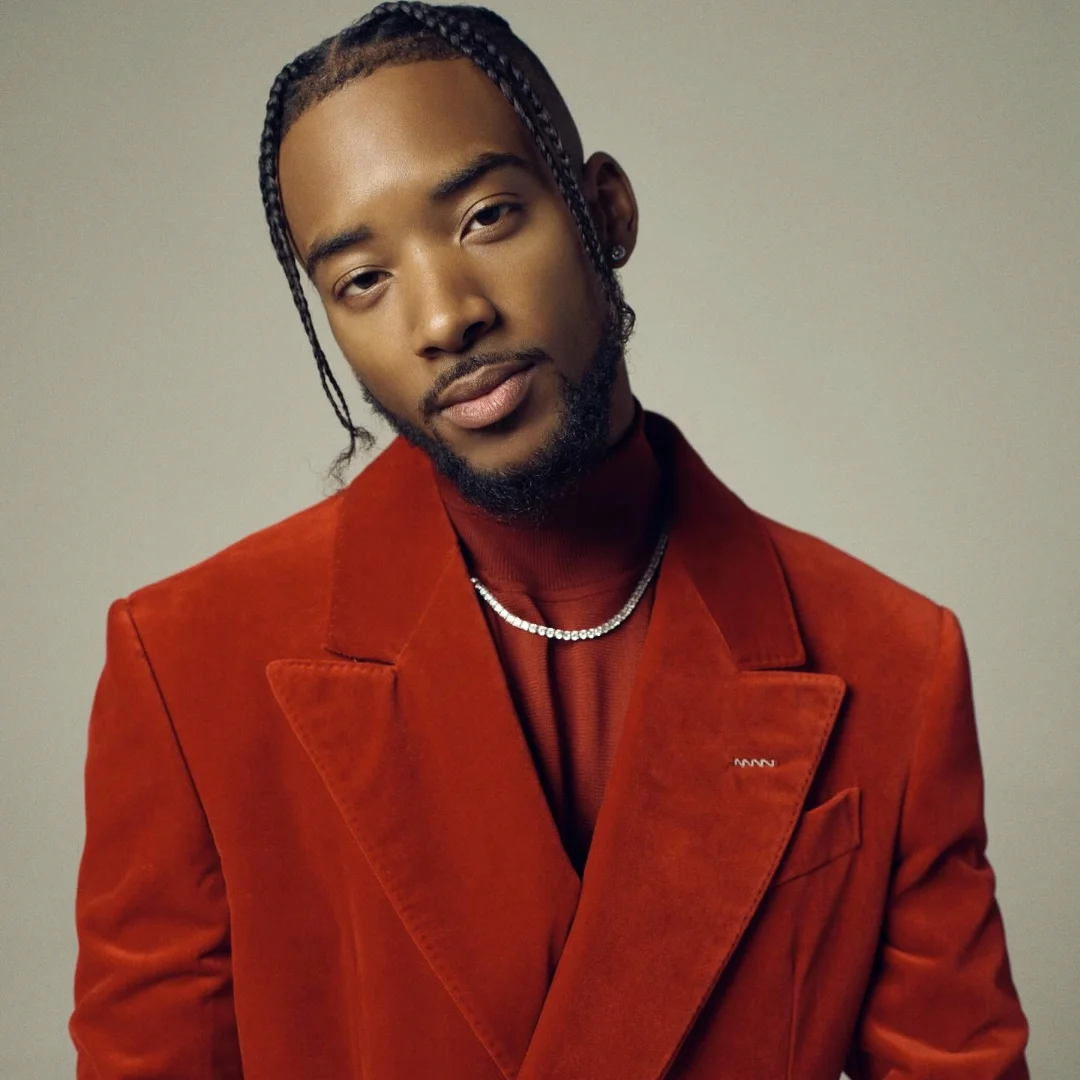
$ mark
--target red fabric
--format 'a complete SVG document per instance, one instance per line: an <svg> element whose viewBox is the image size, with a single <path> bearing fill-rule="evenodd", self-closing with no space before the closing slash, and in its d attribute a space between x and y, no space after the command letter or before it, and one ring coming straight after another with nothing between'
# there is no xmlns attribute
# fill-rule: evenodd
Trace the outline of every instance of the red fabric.
<svg viewBox="0 0 1080 1080"><path fill-rule="evenodd" d="M437 477L438 488L470 568L511 612L532 622L571 630L599 625L622 609L648 565L661 530L660 470L644 432L643 413L639 408L632 428L604 461L553 507L540 527L508 525L468 504L444 478ZM508 624L487 604L481 605L553 816L570 860L581 874L622 728L636 666L645 638L655 588L652 584L627 620L617 630L598 639L563 642L530 634Z"/></svg>
<svg viewBox="0 0 1080 1080"><path fill-rule="evenodd" d="M955 615L821 541L755 514L713 476L669 422L647 413L646 432L672 492L672 534L583 878L567 858L512 705L498 658L426 458L399 440L340 493L110 607L105 664L90 718L86 778L87 829L75 903L79 948L71 1029L81 1078L460 1080L715 1080L717 1076L873 1080L1024 1080L1027 1026L1012 983L993 872L985 857L982 777L964 641Z"/></svg>

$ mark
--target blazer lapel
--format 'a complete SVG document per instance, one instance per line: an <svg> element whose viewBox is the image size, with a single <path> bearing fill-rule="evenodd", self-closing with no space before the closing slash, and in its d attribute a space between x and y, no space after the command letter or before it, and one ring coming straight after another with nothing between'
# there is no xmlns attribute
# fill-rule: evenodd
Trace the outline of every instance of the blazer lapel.
<svg viewBox="0 0 1080 1080"><path fill-rule="evenodd" d="M676 478L671 543L660 573L650 624L629 711L590 850L577 915L521 1073L521 1080L558 1076L608 1080L657 1080L663 1075L738 945L782 859L838 712L846 686L838 676L762 668L801 665L804 655L779 562L757 518L715 479L670 425L650 416L650 438ZM745 768L736 759L769 759L771 767Z"/></svg>
<svg viewBox="0 0 1080 1080"><path fill-rule="evenodd" d="M515 1077L524 1058L575 913L581 883L563 849L511 701L503 672L429 470L416 451L397 441L345 491L335 564L329 648L349 660L276 660L267 670L275 695L333 797L354 838L412 938L504 1075Z"/></svg>
<svg viewBox="0 0 1080 1080"><path fill-rule="evenodd" d="M512 704L506 681L426 460L399 438L343 492L334 566L327 648L338 659L274 661L267 670L275 695L408 932L506 1078L587 1077L591 1080L660 1080L730 960L780 863L837 716L845 686L838 676L796 670L806 659L781 566L759 519L716 479L669 421L647 413L647 434L672 484L671 540L657 580L653 614L582 883L565 855ZM775 766L749 769L735 761L768 758Z"/></svg>

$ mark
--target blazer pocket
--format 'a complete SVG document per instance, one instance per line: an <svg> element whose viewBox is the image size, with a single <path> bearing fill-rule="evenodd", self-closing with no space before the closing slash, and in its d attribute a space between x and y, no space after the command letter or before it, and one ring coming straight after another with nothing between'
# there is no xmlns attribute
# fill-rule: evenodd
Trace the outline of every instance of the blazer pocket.
<svg viewBox="0 0 1080 1080"><path fill-rule="evenodd" d="M803 813L772 883L777 885L813 871L856 849L861 841L860 804L860 788L850 787L839 792L824 803Z"/></svg>

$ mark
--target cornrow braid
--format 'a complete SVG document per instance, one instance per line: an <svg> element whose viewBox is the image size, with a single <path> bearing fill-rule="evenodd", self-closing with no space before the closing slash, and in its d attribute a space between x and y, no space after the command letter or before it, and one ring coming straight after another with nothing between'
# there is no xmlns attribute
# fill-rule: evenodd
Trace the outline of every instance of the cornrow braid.
<svg viewBox="0 0 1080 1080"><path fill-rule="evenodd" d="M340 485L359 444L369 450L375 441L371 433L353 423L348 404L319 341L304 290L282 204L278 168L280 144L289 127L302 112L352 79L369 74L381 65L466 56L496 84L535 141L569 209L610 304L617 313L617 333L623 346L632 334L636 314L625 302L620 282L604 254L602 243L582 192L575 166L561 133L534 82L538 77L555 100L562 101L542 64L499 15L485 8L465 5L437 6L404 0L379 4L362 18L285 65L271 86L259 153L260 187L270 236L316 361L322 386L350 441L331 465L330 474Z"/></svg>
<svg viewBox="0 0 1080 1080"><path fill-rule="evenodd" d="M355 454L358 442L367 449L375 442L371 434L353 423L347 401L330 367L329 362L318 338L291 245L281 197L277 164L282 128L285 96L294 81L310 69L314 56L310 51L286 65L275 79L269 95L259 157L260 187L271 239L277 258L283 269L297 310L314 355L322 385L339 421L349 435L349 444L336 457L329 472L341 485L345 469Z"/></svg>
<svg viewBox="0 0 1080 1080"><path fill-rule="evenodd" d="M593 262L603 278L609 276L595 225L589 213L560 136L547 110L525 74L507 54L466 22L458 22L451 15L447 23L457 22L459 30L456 34L448 25L431 16L409 11L429 27L437 31L479 67L496 83L536 141L574 217ZM384 6L428 10L424 4L401 3ZM524 95L532 111L525 109L515 92L516 88ZM475 45L464 39L465 34L471 34ZM501 71L491 64L489 57L496 60ZM542 134L537 129L538 123L543 130ZM511 82L503 76L510 74Z"/></svg>

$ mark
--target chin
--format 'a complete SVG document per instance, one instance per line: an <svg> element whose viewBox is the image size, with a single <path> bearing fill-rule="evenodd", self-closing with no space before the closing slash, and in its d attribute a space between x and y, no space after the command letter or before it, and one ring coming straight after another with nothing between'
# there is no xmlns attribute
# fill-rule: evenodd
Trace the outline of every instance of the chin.
<svg viewBox="0 0 1080 1080"><path fill-rule="evenodd" d="M428 455L437 470L450 480L467 500L501 517L541 518L547 506L594 463L604 456L610 424L611 396L620 354L614 346L601 348L585 376L577 386L556 372L551 387L546 379L535 383L521 406L504 419L482 428L466 429L438 416L422 427L393 414L365 390L365 397L376 413L386 419L397 432Z"/></svg>
<svg viewBox="0 0 1080 1080"><path fill-rule="evenodd" d="M558 410L553 407L545 414L535 410L520 409L510 417L484 428L467 431L456 429L451 433L438 433L443 443L473 470L493 475L523 466L547 448L556 434L560 421Z"/></svg>

